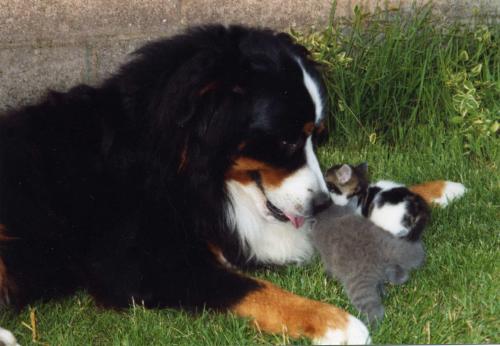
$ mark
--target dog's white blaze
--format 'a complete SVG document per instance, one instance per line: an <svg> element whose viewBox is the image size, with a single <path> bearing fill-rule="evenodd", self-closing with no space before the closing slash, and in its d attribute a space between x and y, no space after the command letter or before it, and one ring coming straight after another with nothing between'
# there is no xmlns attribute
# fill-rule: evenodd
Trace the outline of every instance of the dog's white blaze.
<svg viewBox="0 0 500 346"><path fill-rule="evenodd" d="M309 236L310 222L306 222L300 229L294 229L291 223L280 222L273 217L265 206L265 198L255 183L244 185L234 181L228 181L226 185L231 204L228 208L228 218L240 238L243 247L248 253L249 258L254 258L263 263L283 264L290 263L300 263L310 259L314 251Z"/></svg>
<svg viewBox="0 0 500 346"><path fill-rule="evenodd" d="M306 141L305 148L306 159L307 165L315 174L319 184L320 190L325 193L329 192L320 167L319 162L315 153L312 142L312 138L313 137L309 136Z"/></svg>
<svg viewBox="0 0 500 346"><path fill-rule="evenodd" d="M319 163L314 152L312 142L311 136L308 136L304 149L306 160L306 164L291 175L285 178L278 187L270 187L264 186L267 198L278 208L287 213L302 216L311 216L312 209L312 199L319 193L329 193L320 168Z"/></svg>
<svg viewBox="0 0 500 346"><path fill-rule="evenodd" d="M323 103L320 91L318 86L316 82L305 69L301 61L297 57L297 61L301 69L303 74L303 78L305 86L308 91L315 106L315 120L317 124L322 118L323 114Z"/></svg>

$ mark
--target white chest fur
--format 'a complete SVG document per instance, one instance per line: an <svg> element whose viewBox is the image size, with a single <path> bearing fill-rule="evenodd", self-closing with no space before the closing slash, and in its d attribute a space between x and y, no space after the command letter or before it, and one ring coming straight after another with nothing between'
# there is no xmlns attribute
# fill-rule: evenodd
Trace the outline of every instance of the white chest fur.
<svg viewBox="0 0 500 346"><path fill-rule="evenodd" d="M266 207L259 195L260 191L255 184L242 185L234 181L229 181L226 185L231 204L227 207L228 217L248 254L249 258L253 258L262 263L280 264L304 262L311 258L314 251L310 238L310 231L312 227L312 222L306 222L299 229L295 229L290 222L282 222L275 219L270 215L266 218Z"/></svg>

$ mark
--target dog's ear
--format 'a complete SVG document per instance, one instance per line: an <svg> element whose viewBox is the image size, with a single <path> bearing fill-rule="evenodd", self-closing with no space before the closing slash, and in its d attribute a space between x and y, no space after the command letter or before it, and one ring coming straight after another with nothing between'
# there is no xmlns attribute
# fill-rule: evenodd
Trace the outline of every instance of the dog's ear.
<svg viewBox="0 0 500 346"><path fill-rule="evenodd" d="M200 52L187 60L181 65L177 69L170 77L165 84L157 94L157 99L154 105L155 112L160 125L169 126L176 125L182 128L191 120L195 112L196 106L195 98L199 98L200 94L204 94L213 90L217 87L217 80L213 74L213 67L215 63L215 58L206 52Z"/></svg>
<svg viewBox="0 0 500 346"><path fill-rule="evenodd" d="M211 107L209 98L220 96L224 93L228 95L236 94L241 95L245 95L245 87L235 81L223 79L227 77L219 75L220 64L219 59L215 53L208 51L203 51L190 58L181 65L169 79L162 92L159 93L155 108L159 119L161 123L166 123L183 128L191 121L199 108L204 107L207 109Z"/></svg>
<svg viewBox="0 0 500 346"><path fill-rule="evenodd" d="M307 48L300 44L296 43L295 39L290 35L286 33L281 32L281 33L276 34L276 37L287 46L292 51L298 56L302 58L306 58L310 56L310 52Z"/></svg>

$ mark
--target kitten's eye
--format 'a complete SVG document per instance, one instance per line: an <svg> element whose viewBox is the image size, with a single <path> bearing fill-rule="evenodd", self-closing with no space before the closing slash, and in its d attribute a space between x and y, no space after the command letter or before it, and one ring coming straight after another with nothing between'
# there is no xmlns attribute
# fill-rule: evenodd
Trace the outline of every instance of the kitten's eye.
<svg viewBox="0 0 500 346"><path fill-rule="evenodd" d="M330 192L333 192L337 194L342 194L341 190L334 184L329 182L327 182L327 187Z"/></svg>

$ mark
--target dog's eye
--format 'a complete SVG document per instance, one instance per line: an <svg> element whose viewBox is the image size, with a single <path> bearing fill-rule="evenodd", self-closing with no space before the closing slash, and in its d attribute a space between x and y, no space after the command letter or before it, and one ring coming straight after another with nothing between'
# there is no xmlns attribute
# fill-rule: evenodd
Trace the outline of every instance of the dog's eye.
<svg viewBox="0 0 500 346"><path fill-rule="evenodd" d="M286 140L283 140L279 143L284 147L288 147L293 148L297 146L297 143L292 143Z"/></svg>
<svg viewBox="0 0 500 346"><path fill-rule="evenodd" d="M296 152L299 147L299 144L296 142L291 142L287 140L281 140L279 144L280 144L281 149L285 151L286 155L292 155Z"/></svg>

